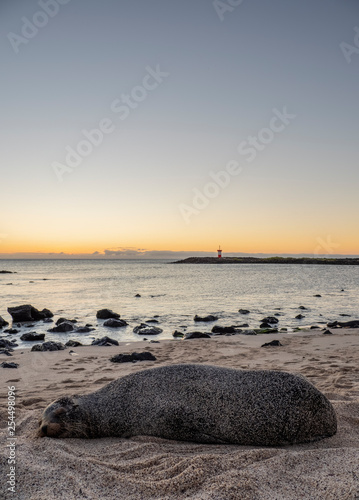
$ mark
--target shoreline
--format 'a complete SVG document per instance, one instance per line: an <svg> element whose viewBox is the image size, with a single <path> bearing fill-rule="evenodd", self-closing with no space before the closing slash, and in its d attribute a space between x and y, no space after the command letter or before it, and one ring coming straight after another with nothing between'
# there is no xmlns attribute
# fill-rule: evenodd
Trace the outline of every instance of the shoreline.
<svg viewBox="0 0 359 500"><path fill-rule="evenodd" d="M29 395L38 396L38 389L48 382L57 384L55 392L59 394L65 394L65 388L60 385L68 379L69 371L76 381L86 380L85 387L87 392L93 391L89 384L103 382L104 386L109 377L95 381L96 375L102 371L111 372L115 377L156 366L179 363L200 363L213 364L241 369L265 369L264 358L276 363L276 369L285 369L284 366L294 364L286 370L293 371L294 366L298 365L294 371L299 374L306 359L315 357L314 350L321 351L319 355L323 357L325 350L333 354L332 358L340 357L335 353L350 347L348 353L359 354L359 328L341 328L332 330L331 336L317 330L304 330L290 334L279 333L252 335L216 336L189 340L179 339L166 339L154 342L148 340L121 342L117 345L107 346L97 346L87 345L75 347L68 347L64 350L52 351L31 351L31 348L19 348L13 351L11 357L1 355L1 361L15 362L19 364L18 368L0 368L0 379L3 385L10 384L16 381L18 385L19 397L28 399ZM117 354L129 354L133 352L150 352L156 357L156 361L143 361L119 363L112 363L109 359ZM264 343L268 343L277 339L281 345L274 347L262 347ZM299 358L296 350L305 350L305 355ZM359 400L359 374L357 395ZM306 346L312 346L307 353Z"/></svg>

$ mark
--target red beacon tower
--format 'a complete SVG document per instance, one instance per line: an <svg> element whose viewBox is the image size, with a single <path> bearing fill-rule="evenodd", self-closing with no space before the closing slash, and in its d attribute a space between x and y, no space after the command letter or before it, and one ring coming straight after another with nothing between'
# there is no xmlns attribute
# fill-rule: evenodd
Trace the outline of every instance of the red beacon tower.
<svg viewBox="0 0 359 500"><path fill-rule="evenodd" d="M218 258L221 258L222 256L222 250L220 249L220 245L218 251L217 249L218 254Z"/></svg>

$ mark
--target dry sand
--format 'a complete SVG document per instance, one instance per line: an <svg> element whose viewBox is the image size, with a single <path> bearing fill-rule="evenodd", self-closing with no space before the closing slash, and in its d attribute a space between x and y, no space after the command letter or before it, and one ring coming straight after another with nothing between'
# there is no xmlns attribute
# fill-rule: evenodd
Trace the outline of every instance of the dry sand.
<svg viewBox="0 0 359 500"><path fill-rule="evenodd" d="M0 431L1 447L0 455L1 471L0 498L34 499L180 499L184 498L201 499L242 500L267 499L287 500L296 499L359 499L359 329L346 330L333 330L333 335L325 335L317 331L287 335L234 336L182 341L141 342L111 347L82 347L58 352L34 353L24 349L17 350L12 358L1 355L1 359L20 363L19 369L0 369L1 389ZM190 363L194 362L245 369L274 369L303 374L332 401L338 415L338 433L333 437L311 444L269 448L228 445L202 445L141 436L129 439L105 438L95 440L34 438L39 418L47 404L62 395L88 393L121 376L151 367L177 363ZM16 493L7 492L6 475L9 471L7 460L9 454L6 406L7 385L16 385L17 394ZM150 351L157 357L157 361L119 364L109 362L111 354ZM280 338L282 347L261 348L261 343Z"/></svg>

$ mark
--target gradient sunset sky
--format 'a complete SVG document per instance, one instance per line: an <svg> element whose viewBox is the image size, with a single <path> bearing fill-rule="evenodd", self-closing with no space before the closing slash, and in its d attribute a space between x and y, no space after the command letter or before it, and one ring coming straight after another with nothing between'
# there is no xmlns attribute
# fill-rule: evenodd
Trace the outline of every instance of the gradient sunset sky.
<svg viewBox="0 0 359 500"><path fill-rule="evenodd" d="M359 27L359 4L357 0L242 0L72 0L66 1L1 0L0 17L2 74L1 139L0 256L43 253L88 254L134 251L215 251L219 242L226 252L258 253L359 254L358 209ZM67 149L87 151L84 132L100 128L100 122L107 132L75 168L66 161ZM229 164L237 171L228 174Z"/></svg>

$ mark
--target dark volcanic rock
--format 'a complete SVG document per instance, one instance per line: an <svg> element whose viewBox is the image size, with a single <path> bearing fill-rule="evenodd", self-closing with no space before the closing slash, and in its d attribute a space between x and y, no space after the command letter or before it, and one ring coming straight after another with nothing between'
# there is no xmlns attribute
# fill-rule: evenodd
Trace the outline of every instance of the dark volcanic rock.
<svg viewBox="0 0 359 500"><path fill-rule="evenodd" d="M32 347L31 351L36 351L34 352L41 351L52 351L63 350L66 348L64 344L60 342L56 342L50 341L49 342L45 342L42 344L37 344Z"/></svg>
<svg viewBox="0 0 359 500"><path fill-rule="evenodd" d="M207 334L208 333L198 332L190 332L186 334L184 338L185 340L190 339L207 338L211 338L211 335Z"/></svg>
<svg viewBox="0 0 359 500"><path fill-rule="evenodd" d="M299 309L303 310L307 310L307 308L306 307L301 305L300 307L299 305Z"/></svg>
<svg viewBox="0 0 359 500"><path fill-rule="evenodd" d="M221 326L215 325L212 329L212 333L223 335L227 334L228 333L235 333L236 331L236 329L232 326Z"/></svg>
<svg viewBox="0 0 359 500"><path fill-rule="evenodd" d="M0 328L2 328L9 325L9 323L0 316Z"/></svg>
<svg viewBox="0 0 359 500"><path fill-rule="evenodd" d="M76 322L77 324L77 320L76 319L70 320L62 317L60 318L56 321L56 324L57 326L61 324L62 323L66 322L75 324Z"/></svg>
<svg viewBox="0 0 359 500"><path fill-rule="evenodd" d="M47 309L43 309L42 311L37 310L37 309L30 305L20 305L22 306L10 307L8 309L8 313L12 316L13 322L21 322L19 323L30 321L39 321L44 319L53 317L53 313Z"/></svg>
<svg viewBox="0 0 359 500"><path fill-rule="evenodd" d="M294 318L298 319L302 319L306 317L305 316L301 314L298 315Z"/></svg>
<svg viewBox="0 0 359 500"><path fill-rule="evenodd" d="M145 323L158 323L160 322L156 319L150 319L145 321L147 322Z"/></svg>
<svg viewBox="0 0 359 500"><path fill-rule="evenodd" d="M0 274L16 274L16 272L9 271L5 270L1 270L3 271L0 271Z"/></svg>
<svg viewBox="0 0 359 500"><path fill-rule="evenodd" d="M264 322L260 324L260 328L263 329L269 329L271 328L271 324L267 322Z"/></svg>
<svg viewBox="0 0 359 500"><path fill-rule="evenodd" d="M44 308L42 311L38 311L38 314L35 312L35 316L37 316L37 318L35 317L36 320L42 320L51 318L54 316L52 312L48 309ZM38 310L34 310L36 311Z"/></svg>
<svg viewBox="0 0 359 500"><path fill-rule="evenodd" d="M103 325L104 326L112 328L117 328L127 326L128 324L126 321L122 320L118 320L111 318L107 320L106 320Z"/></svg>
<svg viewBox="0 0 359 500"><path fill-rule="evenodd" d="M86 327L81 327L75 330L75 333L79 333L83 334L84 333L88 333L95 330L95 328L93 328L85 326Z"/></svg>
<svg viewBox="0 0 359 500"><path fill-rule="evenodd" d="M327 322L327 326L330 328L337 328L339 327L339 323L336 321L328 323Z"/></svg>
<svg viewBox="0 0 359 500"><path fill-rule="evenodd" d="M275 317L273 316L269 316L264 318L263 317L262 322L267 323L272 323L276 324L280 321Z"/></svg>
<svg viewBox="0 0 359 500"><path fill-rule="evenodd" d="M345 328L359 328L359 320L352 320L354 321L342 322L338 322L339 326Z"/></svg>
<svg viewBox="0 0 359 500"><path fill-rule="evenodd" d="M30 305L24 305L22 306L12 307L8 308L8 311L10 315L11 315L14 322L21 321L19 322L33 321L34 319L31 313L32 313L32 306Z"/></svg>
<svg viewBox="0 0 359 500"><path fill-rule="evenodd" d="M280 340L274 340L272 341L264 344L260 347L276 346L282 346L282 344L278 341Z"/></svg>
<svg viewBox="0 0 359 500"><path fill-rule="evenodd" d="M42 321L45 323L52 323L53 321L54 320L50 318L46 318Z"/></svg>
<svg viewBox="0 0 359 500"><path fill-rule="evenodd" d="M333 333L331 331L327 329L328 330L323 331L323 334L327 335L331 335Z"/></svg>
<svg viewBox="0 0 359 500"><path fill-rule="evenodd" d="M19 364L13 362L7 363L9 362L2 362L0 366L3 368L18 368Z"/></svg>
<svg viewBox="0 0 359 500"><path fill-rule="evenodd" d="M12 352L15 350L11 348L9 349L0 349L0 355L3 354L3 355L12 356L11 352Z"/></svg>
<svg viewBox="0 0 359 500"><path fill-rule="evenodd" d="M196 322L212 322L218 320L218 317L213 315L209 315L204 317L201 317L197 315L195 315L194 320Z"/></svg>
<svg viewBox="0 0 359 500"><path fill-rule="evenodd" d="M11 349L14 347L17 347L18 345L15 340L12 340L10 341L6 339L0 339L0 348Z"/></svg>
<svg viewBox="0 0 359 500"><path fill-rule="evenodd" d="M233 325L234 328L248 328L249 326L249 324L248 323L244 323L242 324L235 326L237 325Z"/></svg>
<svg viewBox="0 0 359 500"><path fill-rule="evenodd" d="M175 330L172 334L174 338L184 337L184 333L183 333L179 331Z"/></svg>
<svg viewBox="0 0 359 500"><path fill-rule="evenodd" d="M22 335L20 338L23 341L40 341L44 340L45 336L45 334L38 334L35 332L30 332Z"/></svg>
<svg viewBox="0 0 359 500"><path fill-rule="evenodd" d="M349 317L352 315L343 313L341 314L339 314L339 316L344 317Z"/></svg>
<svg viewBox="0 0 359 500"><path fill-rule="evenodd" d="M315 294L314 297L319 297L317 298L323 297L319 294Z"/></svg>
<svg viewBox="0 0 359 500"><path fill-rule="evenodd" d="M162 329L154 326L152 326L142 323L134 328L133 331L134 333L142 335L156 335L162 333L163 331Z"/></svg>
<svg viewBox="0 0 359 500"><path fill-rule="evenodd" d="M258 329L253 330L258 334L269 334L278 333L278 329L274 328L262 328Z"/></svg>
<svg viewBox="0 0 359 500"><path fill-rule="evenodd" d="M150 352L146 352L138 353L135 352L131 354L119 354L111 358L110 359L111 362L120 363L128 362L143 361L155 361L156 357Z"/></svg>
<svg viewBox="0 0 359 500"><path fill-rule="evenodd" d="M111 310L107 309L102 309L97 312L96 317L99 319L109 319L113 318L114 319L118 319L120 318L120 314L116 313Z"/></svg>
<svg viewBox="0 0 359 500"><path fill-rule="evenodd" d="M70 347L75 347L82 346L82 343L74 340L70 340L66 342L65 346Z"/></svg>
<svg viewBox="0 0 359 500"><path fill-rule="evenodd" d="M74 330L74 327L72 323L66 321L59 324L59 325L48 330L49 332L58 333L63 333Z"/></svg>
<svg viewBox="0 0 359 500"><path fill-rule="evenodd" d="M118 341L110 338L106 336L103 337L99 339L96 339L94 340L91 345L106 346L116 345L117 346L119 345Z"/></svg>
<svg viewBox="0 0 359 500"><path fill-rule="evenodd" d="M140 298L141 296L141 295L137 293L135 296L136 298Z"/></svg>
<svg viewBox="0 0 359 500"><path fill-rule="evenodd" d="M4 333L12 334L16 334L19 333L19 330L12 328L4 330Z"/></svg>
<svg viewBox="0 0 359 500"><path fill-rule="evenodd" d="M250 312L249 310L245 309L239 309L239 313L242 314L249 314Z"/></svg>

